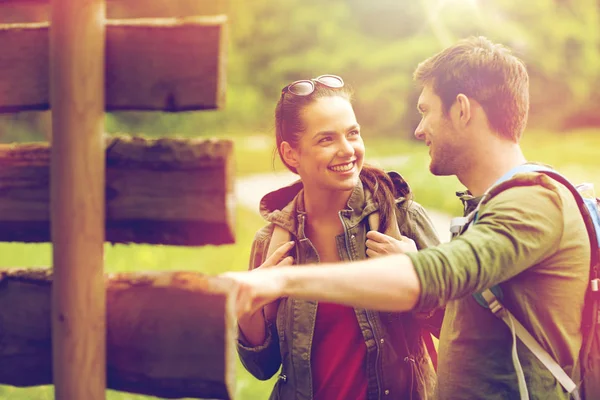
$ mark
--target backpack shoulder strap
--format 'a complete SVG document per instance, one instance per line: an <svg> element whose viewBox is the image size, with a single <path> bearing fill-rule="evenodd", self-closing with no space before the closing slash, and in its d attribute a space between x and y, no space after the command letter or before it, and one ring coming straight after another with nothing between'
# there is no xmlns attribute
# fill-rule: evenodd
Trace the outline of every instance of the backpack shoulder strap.
<svg viewBox="0 0 600 400"><path fill-rule="evenodd" d="M489 306L490 310L508 326L512 334L513 343L512 346L512 361L516 371L518 382L520 396L521 400L528 400L529 396L523 370L518 357L517 348L517 337L536 357L552 374L568 393L576 400L580 399L577 386L571 378L566 374L562 368L541 346L536 340L518 320L513 315L508 309L503 306L492 291L488 289L481 293L483 298Z"/></svg>
<svg viewBox="0 0 600 400"><path fill-rule="evenodd" d="M382 233L401 241L401 234L398 226L395 208L392 208L392 214L390 217L390 222L385 232ZM375 211L368 216L368 222L370 230L378 231L380 223L380 215L378 211Z"/></svg>
<svg viewBox="0 0 600 400"><path fill-rule="evenodd" d="M266 258L270 257L274 252L276 250L282 245L287 242L291 241L291 233L277 224L274 224L274 228L268 248Z"/></svg>

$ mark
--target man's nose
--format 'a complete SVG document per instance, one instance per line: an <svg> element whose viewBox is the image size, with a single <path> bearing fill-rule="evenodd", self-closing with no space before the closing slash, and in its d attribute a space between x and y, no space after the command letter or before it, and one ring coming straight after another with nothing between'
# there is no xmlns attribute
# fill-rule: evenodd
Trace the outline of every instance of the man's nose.
<svg viewBox="0 0 600 400"><path fill-rule="evenodd" d="M417 127L414 132L414 136L419 140L425 140L425 135L422 126L423 125L422 120Z"/></svg>

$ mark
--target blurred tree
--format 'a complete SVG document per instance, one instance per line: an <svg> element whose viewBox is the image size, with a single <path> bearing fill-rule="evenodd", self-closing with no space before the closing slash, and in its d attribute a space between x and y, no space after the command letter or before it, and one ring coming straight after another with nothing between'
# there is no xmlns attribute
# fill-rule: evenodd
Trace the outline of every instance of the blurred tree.
<svg viewBox="0 0 600 400"><path fill-rule="evenodd" d="M365 133L379 135L402 135L410 138L419 117L414 108L418 92L412 81L412 73L419 62L460 38L470 35L483 35L509 46L527 63L531 77L531 125L555 128L600 124L597 114L600 99L596 92L600 84L600 0L532 0L525 2L501 0L282 0L275 2L268 0L218 0L221 7L225 7L230 19L230 46L228 58L228 87L226 108L222 110L174 114L140 113L115 113L107 116L107 129L112 132L119 131L141 132L151 135L181 134L186 135L203 135L269 132L273 131L273 111L282 87L292 81L330 73L339 74L356 89L355 108ZM200 3L209 4L211 0L162 0L146 11L183 15L197 12ZM0 135L6 135L6 119L0 119ZM143 10L148 0L131 0Z"/></svg>

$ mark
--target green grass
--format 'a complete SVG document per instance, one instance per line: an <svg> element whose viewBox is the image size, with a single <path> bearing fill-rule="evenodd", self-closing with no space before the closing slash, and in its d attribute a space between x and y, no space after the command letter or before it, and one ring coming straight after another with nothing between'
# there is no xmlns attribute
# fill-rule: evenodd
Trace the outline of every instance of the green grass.
<svg viewBox="0 0 600 400"><path fill-rule="evenodd" d="M211 274L227 270L243 270L247 268L251 242L255 233L264 223L260 217L251 211L238 207L236 226L237 243L233 245L193 248L166 246L128 245L105 245L105 268L107 272L150 270L191 270ZM388 165L385 169L395 169L405 177L413 189L416 199L426 207L456 214L460 213L460 205L453 192L463 189L455 177L433 177L428 170L429 158L427 150L423 143L381 138L366 138L367 159L401 155L406 157L396 165ZM600 193L600 130L589 130L564 134L535 131L527 132L523 140L523 148L528 159L552 164L575 182L588 181L594 183ZM235 139L236 177L283 169L278 159L273 165L272 157L274 144L270 137L252 136L239 137ZM0 267L46 266L51 264L51 246L47 244L26 244L0 243ZM267 399L276 378L262 383L248 374L238 362L237 399ZM0 398L4 400L41 400L53 398L52 387L18 388L0 385ZM107 400L146 400L152 397L108 391Z"/></svg>

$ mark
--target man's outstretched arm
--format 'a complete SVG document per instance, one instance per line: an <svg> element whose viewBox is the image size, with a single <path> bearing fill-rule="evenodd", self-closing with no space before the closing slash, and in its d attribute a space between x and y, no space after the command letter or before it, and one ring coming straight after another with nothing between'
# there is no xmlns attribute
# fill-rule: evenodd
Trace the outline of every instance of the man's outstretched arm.
<svg viewBox="0 0 600 400"><path fill-rule="evenodd" d="M280 297L290 297L301 299L329 302L382 311L409 311L416 305L420 294L420 283L411 261L406 255L400 254L349 263L339 263L286 267L248 272L224 274L242 283L238 298L238 314L251 312Z"/></svg>

